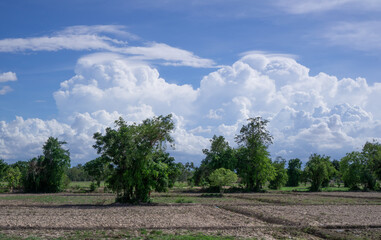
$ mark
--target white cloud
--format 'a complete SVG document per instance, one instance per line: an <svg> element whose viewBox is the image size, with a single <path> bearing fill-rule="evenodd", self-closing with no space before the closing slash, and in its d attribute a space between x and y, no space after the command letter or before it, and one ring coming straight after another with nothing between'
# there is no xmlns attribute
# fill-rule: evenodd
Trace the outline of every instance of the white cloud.
<svg viewBox="0 0 381 240"><path fill-rule="evenodd" d="M107 34L112 34L125 37L131 39L138 40L138 37L124 30L124 26L114 25L103 25L87 26L81 25L65 28L63 31L57 32L49 36L36 37L30 38L13 38L0 40L0 52L13 52L36 51L55 51L64 50L87 51L105 51L127 55L135 59L150 61L159 61L156 63L167 65L179 66L202 67L210 68L216 66L213 60L202 58L193 54L192 52L188 51L161 43L143 43L143 46L129 46L127 42L123 41L107 36Z"/></svg>
<svg viewBox="0 0 381 240"><path fill-rule="evenodd" d="M270 120L269 129L274 137L274 143L270 149L274 157L279 154L286 158L299 157L305 160L313 152L331 155L337 159L347 152L359 148L368 140L381 137L381 112L376 103L381 100L381 84L369 85L365 79L361 78L354 79L350 78L338 79L323 72L311 77L309 69L290 57L273 54L249 53L230 66L224 66L202 78L199 89L195 89L190 85L171 84L162 79L156 69L141 61L133 61L129 58L119 54L99 53L86 56L78 60L74 77L61 83L61 87L54 94L62 122L18 118L11 123L0 122L0 148L3 158L24 158L37 153L48 136L58 136L68 142L73 158L77 162L90 160L94 155L92 134L109 126L113 126L113 121L121 115L126 121L135 122L156 115L173 114L176 125L173 135L176 141L176 149L170 151L183 161L194 160L197 164L202 158L201 150L209 146L209 138L216 134L224 135L230 143L234 145L234 137L248 117L262 116Z"/></svg>
<svg viewBox="0 0 381 240"><path fill-rule="evenodd" d="M274 3L287 12L294 14L304 14L322 12L330 11L335 10L341 10L350 8L351 9L362 10L373 11L377 11L381 10L381 5L380 1L376 0L278 0Z"/></svg>
<svg viewBox="0 0 381 240"><path fill-rule="evenodd" d="M3 86L0 90L0 95L4 95L8 93L9 92L13 91L13 89L11 87L7 86Z"/></svg>
<svg viewBox="0 0 381 240"><path fill-rule="evenodd" d="M17 77L15 73L13 72L3 72L5 73L0 73L0 83L3 82L13 81L17 81Z"/></svg>
<svg viewBox="0 0 381 240"><path fill-rule="evenodd" d="M327 40L330 44L348 47L358 50L368 51L377 50L381 50L381 35L380 31L381 27L381 21L363 21L361 22L345 22L331 23L329 27L324 30L323 38Z"/></svg>

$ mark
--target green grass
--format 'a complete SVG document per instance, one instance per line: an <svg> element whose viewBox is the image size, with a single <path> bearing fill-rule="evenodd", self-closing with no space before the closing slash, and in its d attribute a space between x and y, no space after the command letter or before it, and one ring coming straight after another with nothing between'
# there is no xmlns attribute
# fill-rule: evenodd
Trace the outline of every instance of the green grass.
<svg viewBox="0 0 381 240"><path fill-rule="evenodd" d="M106 195L76 195L70 194L66 195L62 194L38 194L34 195L12 194L8 194L0 196L0 200L11 200L9 201L16 200L30 202L38 203L55 204L92 204L101 205L113 203L115 198L114 196Z"/></svg>
<svg viewBox="0 0 381 240"><path fill-rule="evenodd" d="M90 188L91 182L92 181L72 181L74 182L70 182L69 187L70 188Z"/></svg>

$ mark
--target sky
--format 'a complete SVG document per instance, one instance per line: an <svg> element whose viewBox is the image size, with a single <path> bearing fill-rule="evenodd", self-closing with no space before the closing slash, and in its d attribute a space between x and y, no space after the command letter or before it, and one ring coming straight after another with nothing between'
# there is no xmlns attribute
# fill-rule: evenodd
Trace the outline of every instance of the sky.
<svg viewBox="0 0 381 240"><path fill-rule="evenodd" d="M271 157L300 158L305 162L312 153L324 154L338 160L348 152L360 150L366 141L381 140L381 111L378 104L381 100L381 2L377 0L285 0L263 1L235 0L143 0L139 1L117 0L81 0L53 1L2 0L0 4L0 157L10 163L20 160L26 161L42 153L42 146L50 135L65 141L70 152L72 164L84 163L97 157L92 135L114 125L114 121L121 116L130 123L139 122L152 116L172 114L176 126L172 134L175 140L175 149L167 149L180 162L193 161L197 166L203 158L202 149L208 148L212 135L222 135L235 147L234 137L249 118L260 116L269 120L268 128L275 141L269 148Z"/></svg>

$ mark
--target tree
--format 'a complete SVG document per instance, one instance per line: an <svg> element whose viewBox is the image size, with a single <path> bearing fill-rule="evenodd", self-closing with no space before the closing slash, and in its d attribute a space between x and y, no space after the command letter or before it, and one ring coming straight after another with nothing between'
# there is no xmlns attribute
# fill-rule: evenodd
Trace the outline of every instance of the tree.
<svg viewBox="0 0 381 240"><path fill-rule="evenodd" d="M185 164L179 163L180 169L180 174L177 179L177 181L182 182L186 182L190 183L191 186L193 181L193 176L195 167L193 162L186 162Z"/></svg>
<svg viewBox="0 0 381 240"><path fill-rule="evenodd" d="M5 175L4 180L8 183L8 187L11 193L12 191L13 193L13 189L20 186L21 173L19 169L17 167L13 168L14 167L8 167L5 173Z"/></svg>
<svg viewBox="0 0 381 240"><path fill-rule="evenodd" d="M49 137L43 146L43 156L40 156L29 161L29 165L27 174L26 179L26 183L24 183L24 190L28 192L59 192L65 189L65 181L67 177L65 173L70 165L70 155L69 151L64 149L63 146L66 142L57 140L57 138Z"/></svg>
<svg viewBox="0 0 381 240"><path fill-rule="evenodd" d="M275 174L276 174L275 178L270 181L269 188L272 189L279 189L286 184L286 183L288 179L287 171L285 168L286 160L280 157L277 157L277 158L272 164L275 170Z"/></svg>
<svg viewBox="0 0 381 240"><path fill-rule="evenodd" d="M305 171L311 183L310 191L321 191L322 186L324 181L329 181L333 175L334 175L336 170L335 169L330 161L330 157L326 156L321 156L315 153L310 156L309 160L306 164L306 166Z"/></svg>
<svg viewBox="0 0 381 240"><path fill-rule="evenodd" d="M145 120L140 124L128 124L121 118L115 122L116 129L107 128L104 135L98 132L94 134L95 143L94 147L101 156L103 160L110 163L112 167L110 175L106 182L109 188L117 194L116 202L128 202L133 203L146 202L150 201L149 194L151 190L164 191L168 188L168 165L160 161L154 161L159 151L164 151L167 142L172 144L173 140L170 134L174 127L171 114L165 117L161 116Z"/></svg>
<svg viewBox="0 0 381 240"><path fill-rule="evenodd" d="M180 163L175 163L175 159L168 154L170 153L167 153L162 150L159 150L154 153L152 160L157 164L163 163L167 165L168 185L169 188L172 188L178 177L181 173L181 168L182 164Z"/></svg>
<svg viewBox="0 0 381 240"><path fill-rule="evenodd" d="M287 175L288 173L288 180L286 185L291 187L295 187L298 186L301 181L301 176L302 172L301 167L302 163L300 159L296 158L294 159L290 159L288 162Z"/></svg>
<svg viewBox="0 0 381 240"><path fill-rule="evenodd" d="M375 190L376 184L376 180L375 173L372 172L372 160L367 153L362 152L362 153L354 151L346 154L346 156L341 159L340 164L340 168L343 180L348 187L353 190L359 190L361 184L365 190Z"/></svg>
<svg viewBox="0 0 381 240"><path fill-rule="evenodd" d="M6 171L8 167L8 164L2 159L0 159L0 181L2 180L5 175Z"/></svg>
<svg viewBox="0 0 381 240"><path fill-rule="evenodd" d="M84 166L81 164L76 165L78 166L74 166L68 169L66 173L66 174L70 180L71 181L89 181L93 180L88 174L85 170Z"/></svg>
<svg viewBox="0 0 381 240"><path fill-rule="evenodd" d="M360 185L362 182L363 169L364 157L361 153L354 151L350 153L345 154L347 155L341 159L340 164L340 168L343 180L344 181L346 186L350 188L352 190L358 190L360 189Z"/></svg>
<svg viewBox="0 0 381 240"><path fill-rule="evenodd" d="M84 168L84 171L91 177L93 181L95 181L97 186L100 187L101 181L105 180L107 171L108 169L107 167L108 165L109 164L100 157L97 158L86 163L83 168Z"/></svg>
<svg viewBox="0 0 381 240"><path fill-rule="evenodd" d="M237 171L247 189L256 191L260 191L266 182L272 180L275 176L275 170L271 163L267 149L268 145L272 143L272 137L266 127L268 121L258 117L248 119L249 123L241 127L240 133L235 138L239 147L236 154L238 161Z"/></svg>
<svg viewBox="0 0 381 240"><path fill-rule="evenodd" d="M362 154L366 157L367 161L367 169L368 171L373 173L373 177L369 172L369 181L368 185L371 186L374 182L374 176L381 180L381 144L374 140L372 141L374 142L366 142L362 150Z"/></svg>
<svg viewBox="0 0 381 240"><path fill-rule="evenodd" d="M231 148L228 143L223 136L218 136L214 135L212 139L210 139L211 144L210 149L204 149L202 150L206 157L202 161L200 167L196 169L196 173L194 175L194 180L196 185L200 185L201 182L205 182L209 180L209 176L211 172L217 169L222 168L233 170L236 170L237 160L234 155L234 149Z"/></svg>
<svg viewBox="0 0 381 240"><path fill-rule="evenodd" d="M220 190L221 193L223 193L223 187L226 186L230 186L234 183L237 182L238 178L236 174L232 171L228 169L222 168L220 168L215 170L210 174L209 178L211 186L216 187Z"/></svg>

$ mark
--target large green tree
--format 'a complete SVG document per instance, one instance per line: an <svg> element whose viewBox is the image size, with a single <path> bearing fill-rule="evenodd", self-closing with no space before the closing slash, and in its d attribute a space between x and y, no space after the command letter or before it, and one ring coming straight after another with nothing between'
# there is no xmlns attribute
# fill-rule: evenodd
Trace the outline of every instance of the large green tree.
<svg viewBox="0 0 381 240"><path fill-rule="evenodd" d="M287 186L294 187L298 186L301 180L301 176L302 172L301 168L302 164L301 160L297 158L293 159L290 159L288 162L287 172L288 176L288 180L286 184Z"/></svg>
<svg viewBox="0 0 381 240"><path fill-rule="evenodd" d="M346 186L348 187L352 190L356 190L360 189L360 185L363 180L365 156L359 152L353 151L355 152L347 153L346 156L341 159L340 164L340 169L342 176L342 178Z"/></svg>
<svg viewBox="0 0 381 240"><path fill-rule="evenodd" d="M43 155L33 159L29 161L28 172L27 170L26 180L24 183L24 190L28 192L59 192L64 190L65 186L65 181L67 177L65 173L70 166L70 155L69 150L64 149L63 146L67 142L60 141L56 138L50 136L43 146Z"/></svg>
<svg viewBox="0 0 381 240"><path fill-rule="evenodd" d="M366 142L364 146L363 145L362 153L366 158L367 171L374 173L372 177L369 173L369 184L367 185L371 186L374 182L374 176L381 180L381 143L377 142L378 141L373 140L373 142Z"/></svg>
<svg viewBox="0 0 381 240"><path fill-rule="evenodd" d="M241 178L242 184L243 182L248 190L260 191L266 182L272 180L275 176L275 170L269 157L269 152L267 151L268 145L272 143L272 136L266 128L268 121L258 117L248 119L248 124L241 127L240 134L238 134L235 139L239 147L236 154L238 160L237 169L238 174Z"/></svg>
<svg viewBox="0 0 381 240"><path fill-rule="evenodd" d="M168 173L168 165L160 161L155 161L160 151L164 151L167 142L172 144L173 140L170 134L174 127L171 115L155 117L145 120L140 124L129 124L121 118L115 122L116 129L107 128L104 134L98 132L94 134L95 143L94 147L104 160L110 163L113 168L109 177L106 181L110 189L117 193L117 202L125 202L136 203L149 201L150 190L165 191L169 184Z"/></svg>
<svg viewBox="0 0 381 240"><path fill-rule="evenodd" d="M304 170L305 171L308 178L308 179L311 183L310 191L321 191L324 182L329 181L334 175L336 170L335 169L330 160L330 156L322 156L315 153L310 156L308 161Z"/></svg>

